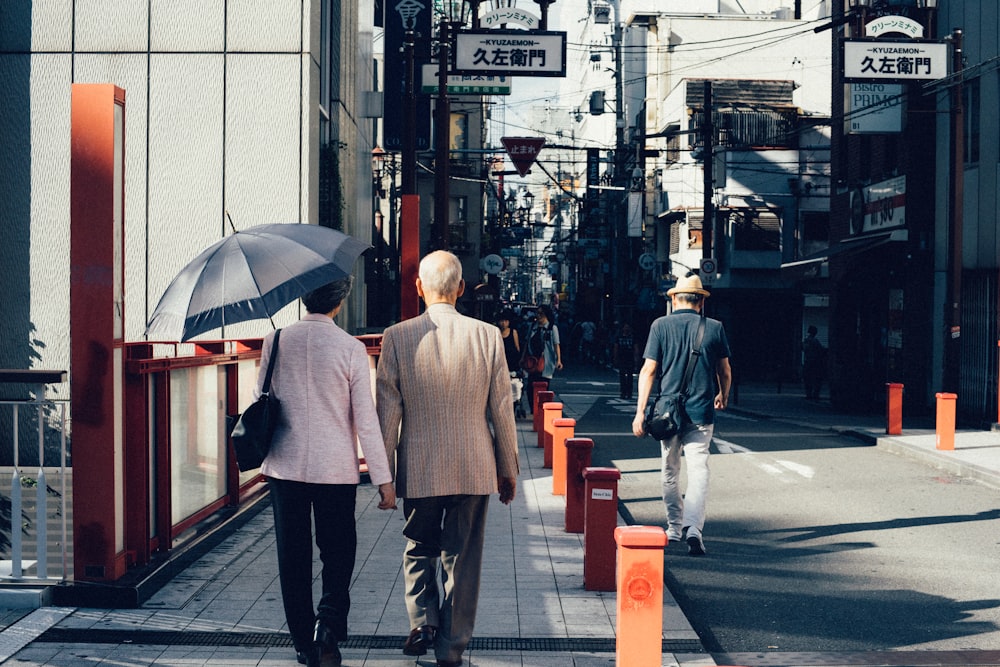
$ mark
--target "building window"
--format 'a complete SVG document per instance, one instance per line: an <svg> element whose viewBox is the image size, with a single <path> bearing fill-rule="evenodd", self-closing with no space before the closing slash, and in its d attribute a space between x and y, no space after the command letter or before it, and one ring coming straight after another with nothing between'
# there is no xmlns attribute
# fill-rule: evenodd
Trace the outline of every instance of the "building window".
<svg viewBox="0 0 1000 667"><path fill-rule="evenodd" d="M808 256L826 249L829 245L829 213L821 211L807 211L801 213L801 239L799 251L801 257Z"/></svg>
<svg viewBox="0 0 1000 667"><path fill-rule="evenodd" d="M963 88L964 134L964 160L966 164L979 163L980 127L980 79L976 78L966 81Z"/></svg>

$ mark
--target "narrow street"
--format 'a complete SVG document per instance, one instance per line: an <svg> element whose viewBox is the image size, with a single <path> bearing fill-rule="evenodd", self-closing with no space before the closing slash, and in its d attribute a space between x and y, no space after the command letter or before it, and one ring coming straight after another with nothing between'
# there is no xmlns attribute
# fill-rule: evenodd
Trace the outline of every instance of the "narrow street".
<svg viewBox="0 0 1000 667"><path fill-rule="evenodd" d="M826 430L748 415L736 409L719 415L713 447L712 486L705 535L708 556L692 559L681 544L667 548L667 584L707 649L722 664L830 664L831 655L851 656L851 664L1000 664L1000 580L995 576L1000 549L1000 490L945 473ZM567 377L559 392L589 391L599 396L578 424L577 434L595 439L594 465L614 465L622 470L620 493L623 513L631 524L665 525L658 477L659 447L650 439L637 440L627 433L635 405L619 399L613 375L608 371L606 384L575 384ZM922 652L899 663L903 652ZM869 653L870 662L857 662L859 653ZM606 377L599 368L592 379Z"/></svg>

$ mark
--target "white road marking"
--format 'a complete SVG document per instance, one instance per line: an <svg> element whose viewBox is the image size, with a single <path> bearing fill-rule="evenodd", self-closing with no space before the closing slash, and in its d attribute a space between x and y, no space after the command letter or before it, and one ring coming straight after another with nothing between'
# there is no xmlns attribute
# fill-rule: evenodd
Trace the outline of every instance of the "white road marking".
<svg viewBox="0 0 1000 667"><path fill-rule="evenodd" d="M812 467L788 460L775 459L771 461L763 460L764 456L738 444L719 438L713 438L714 443L721 454L749 454L751 460L757 467L787 483L791 483L795 480L788 478L787 473L791 472L805 479L812 479L816 473Z"/></svg>

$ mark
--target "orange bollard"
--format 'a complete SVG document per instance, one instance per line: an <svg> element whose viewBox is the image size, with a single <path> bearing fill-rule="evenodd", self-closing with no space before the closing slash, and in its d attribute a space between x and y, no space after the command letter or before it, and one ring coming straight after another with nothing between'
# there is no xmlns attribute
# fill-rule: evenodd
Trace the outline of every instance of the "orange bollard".
<svg viewBox="0 0 1000 667"><path fill-rule="evenodd" d="M556 419L562 418L562 412L563 404L558 402L547 402L542 405L543 417L543 430L539 434L539 446L544 447L543 458L543 468L552 469L552 446L553 424Z"/></svg>
<svg viewBox="0 0 1000 667"><path fill-rule="evenodd" d="M542 424L541 419L541 406L544 401L541 400L540 393L548 390L548 381L537 381L532 383L532 403L533 423L532 430L536 432L540 430ZM547 400L553 400L554 395Z"/></svg>
<svg viewBox="0 0 1000 667"><path fill-rule="evenodd" d="M662 528L649 526L618 526L613 533L618 548L616 630L616 667L644 667L662 664L663 570L663 552L667 539Z"/></svg>
<svg viewBox="0 0 1000 667"><path fill-rule="evenodd" d="M552 478L553 482L552 495L566 496L566 462L567 458L566 447L566 441L573 437L576 423L575 419L569 418L558 418L553 421L551 441L551 465L553 472Z"/></svg>
<svg viewBox="0 0 1000 667"><path fill-rule="evenodd" d="M901 434L902 428L902 397L904 385L900 383L886 383L886 420L887 418L886 433L889 435L897 435Z"/></svg>
<svg viewBox="0 0 1000 667"><path fill-rule="evenodd" d="M586 468L590 467L592 450L594 446L593 440L589 438L571 438L566 441L567 458L566 463L566 501L564 523L565 532L572 533L584 533L584 496L585 488L583 473Z"/></svg>
<svg viewBox="0 0 1000 667"><path fill-rule="evenodd" d="M614 532L617 525L617 491L620 472L615 468L590 467L584 470L583 475L585 482L584 533L584 590L601 591L614 591L616 557Z"/></svg>
<svg viewBox="0 0 1000 667"><path fill-rule="evenodd" d="M954 450L954 443L956 423L956 405L957 395L952 393L936 393L936 449L941 450Z"/></svg>
<svg viewBox="0 0 1000 667"><path fill-rule="evenodd" d="M544 390L535 392L535 400L533 410L533 430L538 434L538 447L543 447L543 422L544 414L543 407L544 403L554 401L555 397L554 392Z"/></svg>

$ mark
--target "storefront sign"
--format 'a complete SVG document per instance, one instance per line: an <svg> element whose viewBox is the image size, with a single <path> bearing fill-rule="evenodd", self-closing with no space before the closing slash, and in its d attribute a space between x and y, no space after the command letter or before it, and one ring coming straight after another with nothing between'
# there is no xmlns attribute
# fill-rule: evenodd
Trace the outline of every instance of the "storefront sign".
<svg viewBox="0 0 1000 667"><path fill-rule="evenodd" d="M566 77L566 32L508 30L491 30L487 31L459 31L456 35L454 72L458 74L472 74L487 73L495 75L546 76Z"/></svg>
<svg viewBox="0 0 1000 667"><path fill-rule="evenodd" d="M484 95L511 95L511 78L506 76L498 76L490 74L477 74L475 75L449 75L447 79L447 94L452 95L461 94ZM424 94L436 94L438 90L438 69L436 64L424 64L421 70L421 83L420 92Z"/></svg>
<svg viewBox="0 0 1000 667"><path fill-rule="evenodd" d="M901 133L903 124L903 84L871 82L845 84L845 99L844 130L846 134Z"/></svg>
<svg viewBox="0 0 1000 667"><path fill-rule="evenodd" d="M905 226L906 181L903 175L866 187L852 190L850 194L851 218L851 230L854 235L883 231Z"/></svg>
<svg viewBox="0 0 1000 667"><path fill-rule="evenodd" d="M896 81L929 80L944 78L948 73L949 57L949 44L936 42L871 40L843 40L843 45L844 81L864 82L874 80L891 80Z"/></svg>

